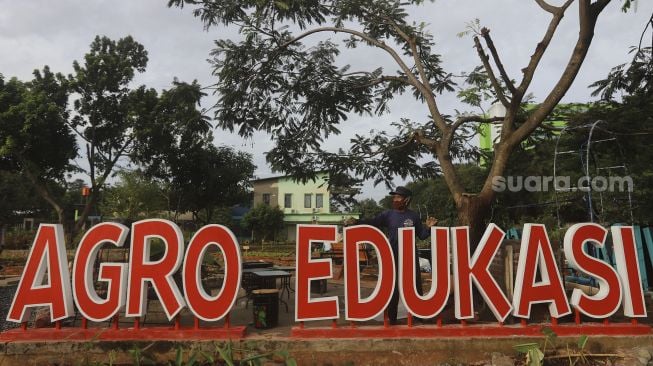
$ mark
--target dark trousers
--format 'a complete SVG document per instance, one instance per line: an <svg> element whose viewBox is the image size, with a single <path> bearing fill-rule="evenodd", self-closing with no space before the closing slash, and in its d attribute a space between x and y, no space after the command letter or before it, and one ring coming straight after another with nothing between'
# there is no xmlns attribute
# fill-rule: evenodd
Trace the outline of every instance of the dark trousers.
<svg viewBox="0 0 653 366"><path fill-rule="evenodd" d="M397 261L395 271L396 275L396 279L395 288L389 304L387 309L388 313L389 320L391 324L396 324L397 320L398 304L400 295L399 292L399 280L398 263ZM422 286L421 273L419 265L419 257L416 256L415 273L416 271L416 287L418 295L423 295Z"/></svg>

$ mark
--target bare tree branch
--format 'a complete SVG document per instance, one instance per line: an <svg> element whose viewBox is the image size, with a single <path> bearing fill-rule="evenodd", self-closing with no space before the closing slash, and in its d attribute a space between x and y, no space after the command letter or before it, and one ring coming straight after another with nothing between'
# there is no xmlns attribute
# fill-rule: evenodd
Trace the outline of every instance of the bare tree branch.
<svg viewBox="0 0 653 366"><path fill-rule="evenodd" d="M593 36L597 18L610 0L600 1L592 4L590 0L581 0L579 7L580 28L578 39L571 56L562 74L549 94L540 106L534 113L530 115L526 122L515 131L510 138L509 144L517 144L525 138L536 129L559 102L573 82L580 69L589 49Z"/></svg>
<svg viewBox="0 0 653 366"><path fill-rule="evenodd" d="M535 0L538 5L544 10L552 14L555 14L558 10L559 8L555 6L548 4L546 1L542 0Z"/></svg>
<svg viewBox="0 0 653 366"><path fill-rule="evenodd" d="M490 30L484 27L481 31L481 35L482 35L492 55L493 59L499 70L501 76L504 82L512 94L516 93L515 92L515 87L512 81L507 74L499 56L493 41L490 36Z"/></svg>
<svg viewBox="0 0 653 366"><path fill-rule="evenodd" d="M517 89L516 96L515 96L518 101L524 96L532 80L534 74L545 52L548 47L553 36L560 22L564 16L566 10L574 0L567 0L566 3L557 9L549 25L545 34L542 39L538 44L534 53L531 57L531 59L527 67L523 70L524 76L521 83Z"/></svg>
<svg viewBox="0 0 653 366"><path fill-rule="evenodd" d="M492 85L499 99L503 105L507 108L510 106L510 103L504 94L500 84L497 79L491 66L489 62L489 57L485 53L482 46L479 41L478 37L474 37L475 48L477 49L477 52L490 79Z"/></svg>

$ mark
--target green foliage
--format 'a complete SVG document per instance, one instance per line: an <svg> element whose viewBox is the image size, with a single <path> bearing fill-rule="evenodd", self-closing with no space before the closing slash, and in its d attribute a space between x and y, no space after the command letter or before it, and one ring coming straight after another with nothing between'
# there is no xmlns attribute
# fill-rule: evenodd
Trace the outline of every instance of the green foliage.
<svg viewBox="0 0 653 366"><path fill-rule="evenodd" d="M417 181L409 183L406 187L413 191L413 197L410 205L411 209L421 214L423 220L428 216L436 217L439 220L438 225L449 226L455 226L458 218L455 202L451 196L448 188L442 176L434 179ZM473 164L462 164L457 167L462 181L466 183L465 189L469 192L476 192L480 191L487 173L486 169Z"/></svg>
<svg viewBox="0 0 653 366"><path fill-rule="evenodd" d="M73 61L74 74L68 76L72 91L80 96L74 103L75 114L71 124L78 135L82 137L86 145L85 158L88 164L87 173L90 179L91 191L80 221L84 220L90 209L97 202L100 193L119 160L126 157L133 147L141 129L148 124L151 108L156 102L156 92L143 86L131 90L130 85L136 72L144 72L148 61L147 54L143 46L129 36L117 41L104 37L97 36L90 46L90 50L84 57L83 63Z"/></svg>
<svg viewBox="0 0 653 366"><path fill-rule="evenodd" d="M145 352L156 343L151 343L142 349L136 345L132 349L128 350L129 354L132 356L133 364L137 366L146 365L154 365L155 363L153 359Z"/></svg>
<svg viewBox="0 0 653 366"><path fill-rule="evenodd" d="M526 354L526 359L525 364L529 366L537 366L542 365L544 358L544 353L540 349L538 343L524 343L526 344L521 344L513 346L513 347L517 352Z"/></svg>
<svg viewBox="0 0 653 366"><path fill-rule="evenodd" d="M47 204L34 190L32 186L24 182L25 178L18 172L7 170L0 170L0 223L8 224L20 222L23 215L38 216L47 217L48 208Z"/></svg>
<svg viewBox="0 0 653 366"><path fill-rule="evenodd" d="M557 334L547 327L543 327L542 332L544 336L544 342L542 348L539 343L527 343L514 345L513 349L517 352L525 355L525 364L531 366L538 366L552 362L557 365L563 359L567 360L569 365L572 366L580 362L580 364L588 364L590 356L598 356L586 352L585 348L589 339L588 335L582 335L577 339L577 344L570 347L569 343L565 344L564 348L556 346ZM603 354L599 356L603 358L607 356L618 356L616 355L607 355ZM546 350L549 345L553 347Z"/></svg>
<svg viewBox="0 0 653 366"><path fill-rule="evenodd" d="M253 230L255 238L261 241L265 241L269 238L274 238L276 234L283 226L284 212L278 207L273 207L263 204L259 204L248 212L243 218L242 225L246 230Z"/></svg>
<svg viewBox="0 0 653 366"><path fill-rule="evenodd" d="M653 121L653 90L651 83L653 77L651 47L633 48L634 58L628 66L621 65L612 70L605 79L594 83L591 87L596 87L595 94L601 93L603 101L592 105L581 113L570 115L570 125L577 126L594 122L598 120L604 121L596 133L596 139L616 136L616 143L601 147L595 159L603 160L603 165L620 165L625 162L628 171L618 171L614 174L632 176L634 189L632 193L634 221L645 224L653 221L653 202L650 198L653 194L653 171L650 164L653 154L650 148L650 137L653 132L651 128ZM604 222L630 222L630 211L623 208L629 205L624 194L607 197L605 213L599 219ZM582 137L577 134L572 134L570 141L577 143ZM621 101L615 101L617 92L621 94ZM606 130L612 133L606 135Z"/></svg>
<svg viewBox="0 0 653 366"><path fill-rule="evenodd" d="M34 79L28 82L22 82L13 77L7 83L0 73L0 170L13 174L29 182L37 194L47 202L57 214L60 222L64 220L62 209L59 203L62 185L68 172L72 172L71 160L77 156L77 146L74 135L67 124L68 116L67 104L70 90L68 83L62 75L52 73L46 65L42 71L34 70Z"/></svg>
<svg viewBox="0 0 653 366"><path fill-rule="evenodd" d="M284 172L304 181L325 170L333 177L339 174L390 185L394 178L432 179L441 174L447 177L448 194L456 195L456 208L460 221L475 226L488 217L494 193L489 187L492 176L485 175L485 190L466 192L461 186L476 186L476 181L466 182L452 165L453 161L462 166L479 161L483 154L471 142L479 131L478 124L498 122L486 117L482 105L498 100L508 109L502 126L506 126L494 163L493 175L503 174L504 163L523 140L527 141L571 85L582 62L570 62L565 67L551 94L545 97L537 112L528 114L524 107L531 97L528 89L547 48L567 7L539 4L547 12L555 14L544 37L534 47L530 63L522 70L523 80L515 83L503 67L488 30L477 21L468 25L483 65L465 74L460 86L454 80L454 75L442 69L442 56L435 51L435 41L424 23L411 22L408 14L424 1L368 0L318 1L256 1L168 0L168 6L192 6L194 15L202 20L206 27L237 25L243 37L239 40L218 39L211 54L216 78L215 90L221 98L214 107L219 127L250 137L258 130L270 134L273 145L265 157L274 170ZM426 117L417 121L401 118L397 121L380 121L378 129L351 137L348 148L332 152L325 149L323 143L331 136L340 134L340 127L351 116L384 116L394 98L408 92L416 101L423 104ZM609 1L579 3L579 34L590 38L580 40L570 60L582 60L591 42L597 19ZM374 64L376 60L366 60L361 70L342 63L343 50L363 46L374 48L395 61L394 68L386 70ZM456 111L454 116L443 114L438 104L444 92L457 92L459 99L480 111L479 115ZM631 1L625 0L624 7L630 7ZM318 38L310 44L308 38ZM323 39L334 34L334 39Z"/></svg>
<svg viewBox="0 0 653 366"><path fill-rule="evenodd" d="M238 364L241 365L257 366L267 364L267 361L276 360L280 358L286 366L296 366L297 364L294 358L290 356L287 350L281 350L262 353L250 349L245 343L245 347L241 349L237 349L233 347L232 341L228 341L222 345L218 343L215 344L216 353L220 356L220 358L226 365L231 366Z"/></svg>
<svg viewBox="0 0 653 366"><path fill-rule="evenodd" d="M176 162L174 173L171 177L171 184L173 199L180 204L176 210L192 211L198 219L203 218L203 224L214 222L214 215L218 207L227 207L247 201L249 197L248 189L255 167L252 162L252 157L249 153L239 152L227 146L216 147L212 145L207 145L190 151L180 152L183 161ZM203 216L198 216L201 211Z"/></svg>
<svg viewBox="0 0 653 366"><path fill-rule="evenodd" d="M179 344L176 348L175 358L174 362L169 360L168 365L173 366L193 366L197 364L197 359L201 354L199 351L191 348L188 353L187 359L184 363L184 350Z"/></svg>
<svg viewBox="0 0 653 366"><path fill-rule="evenodd" d="M384 207L380 206L374 199L369 198L359 201L353 208L353 212L357 212L360 213L360 219L368 219L372 218L376 216L383 211L384 211Z"/></svg>
<svg viewBox="0 0 653 366"><path fill-rule="evenodd" d="M175 80L172 89L163 91L155 108L152 123L143 130L143 143L137 146L135 160L143 166L147 177L161 181L165 186L169 210L179 212L191 211L195 218L204 224L214 222L213 215L217 208L230 206L247 200L249 182L255 169L251 155L226 146L214 147L209 118L199 109L201 98L206 95L196 82L189 84Z"/></svg>
<svg viewBox="0 0 653 366"><path fill-rule="evenodd" d="M221 97L214 109L218 126L249 138L256 130L271 133L274 145L267 155L267 160L275 170L287 172L301 180L312 179L317 171L328 171L332 177L342 174L362 178L372 178L379 182L389 182L394 175L434 176L436 164L420 162L420 158L429 151L408 137L420 129L430 137L437 137L430 120L417 123L403 120L396 125L401 129L395 137L375 131L368 136L355 136L349 149L333 154L322 149L322 142L331 135L340 134L340 126L350 113L363 115L388 113L388 103L396 96L409 90L406 81L411 70L402 69L386 71L380 68L359 71L338 62L341 49L338 43L328 40L309 46L291 30L293 24L300 30L323 26L317 32L327 31L346 34L349 38L343 42L344 47L363 45L382 48L397 44L397 52L411 57L413 52L404 37L414 40L429 85L435 93L454 90L452 75L442 69L440 56L432 51L433 37L425 29L425 23L409 23L407 8L423 1L371 1L350 0L330 3L316 1L268 2L249 1L241 2L230 1L222 2L187 0L170 0L168 6L196 6L193 12L208 27L219 25L237 25L245 36L241 43L225 39L217 40L212 61L217 79L216 90ZM359 23L362 33L352 32L344 24ZM455 144L451 151L457 156L460 145ZM412 90L416 99L424 101L417 91Z"/></svg>
<svg viewBox="0 0 653 366"><path fill-rule="evenodd" d="M34 70L34 80L25 83L13 78L6 82L0 73L0 144L0 157L4 169L11 169L23 172L27 170L43 181L62 181L65 173L71 171L70 160L76 156L77 148L74 136L66 124L68 118L67 103L68 105L69 86L63 75L52 73L47 65L42 71ZM48 140L48 145L42 142Z"/></svg>
<svg viewBox="0 0 653 366"><path fill-rule="evenodd" d="M531 343L519 344L512 347L519 353L522 353L526 355L526 365L533 366L537 366L542 365L546 356L547 350L547 346L550 344L555 345L555 339L557 338L557 334L547 327L543 327L541 330L544 336L545 336L544 340L543 349L540 349L540 345L537 343Z"/></svg>
<svg viewBox="0 0 653 366"><path fill-rule="evenodd" d="M156 182L148 179L139 171L123 171L119 173L120 181L111 187L108 188L103 196L103 201L102 208L105 215L110 215L116 218L125 219L129 221L135 221L142 218L148 218L153 216L155 212L165 210L167 207L164 194L164 188Z"/></svg>
<svg viewBox="0 0 653 366"><path fill-rule="evenodd" d="M617 95L644 95L653 93L653 64L651 61L651 47L632 47L630 51L633 56L631 62L618 65L612 68L606 79L600 80L590 85L594 89L592 96L600 96L602 100L608 101L615 100Z"/></svg>
<svg viewBox="0 0 653 366"><path fill-rule="evenodd" d="M631 8L631 6L637 2L637 0L623 0L622 11L626 12L627 11Z"/></svg>

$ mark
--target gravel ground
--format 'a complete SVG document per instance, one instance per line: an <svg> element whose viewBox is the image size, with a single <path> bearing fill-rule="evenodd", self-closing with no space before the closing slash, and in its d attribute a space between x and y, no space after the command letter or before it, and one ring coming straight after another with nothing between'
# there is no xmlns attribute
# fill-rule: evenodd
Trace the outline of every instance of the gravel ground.
<svg viewBox="0 0 653 366"><path fill-rule="evenodd" d="M9 329L18 327L21 324L10 322L6 322L6 317L12 302L14 293L15 293L17 286L8 286L6 287L0 287L0 332Z"/></svg>

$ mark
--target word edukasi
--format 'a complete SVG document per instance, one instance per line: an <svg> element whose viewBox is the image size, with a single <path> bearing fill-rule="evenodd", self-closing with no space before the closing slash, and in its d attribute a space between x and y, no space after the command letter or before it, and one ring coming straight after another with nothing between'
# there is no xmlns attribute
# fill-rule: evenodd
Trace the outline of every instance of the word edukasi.
<svg viewBox="0 0 653 366"><path fill-rule="evenodd" d="M489 272L489 267L506 234L497 226L490 223L473 255L469 250L469 227L432 227L431 237L433 285L427 294L419 295L415 289L415 252L413 228L401 228L399 234L399 258L394 258L387 236L374 227L362 225L345 228L343 236L345 319L353 321L368 320L380 315L388 305L397 281L401 299L410 313L421 318L435 317L447 305L452 285L456 319L466 319L474 317L472 286L476 287L498 320L502 321L509 315L529 319L531 304L548 303L551 316L556 318L571 313L570 305L591 318L605 318L615 313L621 305L627 317L646 317L633 227L625 226L611 228L615 267L589 256L584 250L587 244L600 248L604 246L608 230L594 223L581 223L568 228L564 238L564 250L567 260L576 270L598 279L599 292L590 296L575 288L568 300L544 225L527 223L524 227L513 298L509 300ZM132 225L129 263L101 263L97 279L107 283L105 297L98 296L93 282L94 264L100 248L108 244L123 248L130 229L118 223L102 223L90 228L78 245L70 276L61 225L43 224L39 227L7 318L14 322L27 321L30 307L49 306L52 322L74 315L74 303L82 315L92 321L106 321L123 309L127 317L145 316L148 281L160 299L169 321L186 305L197 318L207 321L216 321L224 317L234 305L241 283L241 256L239 246L232 232L222 225L207 225L197 232L185 249L181 230L173 222L157 219L138 221ZM337 227L326 225L297 225L295 320L300 321L335 319L340 316L337 297L316 297L310 293L310 282L333 277L332 259L311 259L311 242L336 242ZM200 270L203 256L212 244L220 249L224 258L224 282L218 294L212 297L201 285ZM362 242L372 245L377 252L379 273L376 288L367 298L361 298L358 247ZM166 243L163 259L150 261L150 241L157 237ZM173 274L182 267L183 294L173 280ZM395 271L395 260L399 261L398 279Z"/></svg>

